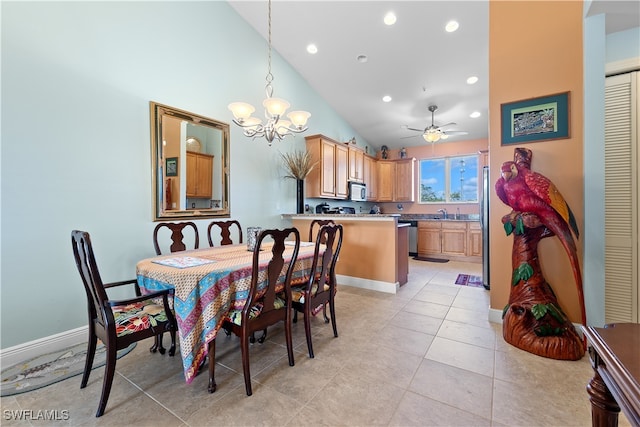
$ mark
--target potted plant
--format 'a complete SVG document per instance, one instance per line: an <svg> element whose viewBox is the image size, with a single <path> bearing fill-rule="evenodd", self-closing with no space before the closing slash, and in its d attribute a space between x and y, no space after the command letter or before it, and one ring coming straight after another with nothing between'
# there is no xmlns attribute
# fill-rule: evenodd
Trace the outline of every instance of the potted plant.
<svg viewBox="0 0 640 427"><path fill-rule="evenodd" d="M304 213L304 180L313 169L318 162L313 160L311 153L307 151L301 151L295 150L292 152L284 153L280 153L283 161L283 164L287 172L286 178L292 178L296 180L297 188L296 196L297 198L297 213Z"/></svg>

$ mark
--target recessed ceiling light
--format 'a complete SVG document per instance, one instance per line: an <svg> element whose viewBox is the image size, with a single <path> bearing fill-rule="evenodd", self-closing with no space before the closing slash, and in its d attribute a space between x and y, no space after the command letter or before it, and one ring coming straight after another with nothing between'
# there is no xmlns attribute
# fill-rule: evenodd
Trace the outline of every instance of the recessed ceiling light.
<svg viewBox="0 0 640 427"><path fill-rule="evenodd" d="M368 57L365 55L358 55L357 57L357 61L361 63L366 63L368 61Z"/></svg>
<svg viewBox="0 0 640 427"><path fill-rule="evenodd" d="M478 77L476 76L471 76L466 80L467 84L471 85L477 83L478 81Z"/></svg>
<svg viewBox="0 0 640 427"><path fill-rule="evenodd" d="M471 119L472 118L477 118L481 116L481 113L477 111L475 111L470 114Z"/></svg>
<svg viewBox="0 0 640 427"><path fill-rule="evenodd" d="M318 51L318 49L316 45L314 44L309 44L306 49L308 53L312 54L316 54Z"/></svg>
<svg viewBox="0 0 640 427"><path fill-rule="evenodd" d="M445 29L448 32L452 32L456 31L459 27L459 23L457 21L451 20L453 21L450 21L446 24Z"/></svg>
<svg viewBox="0 0 640 427"><path fill-rule="evenodd" d="M384 19L384 23L389 26L390 26L396 23L397 19L396 15L392 12L388 12L385 16Z"/></svg>
<svg viewBox="0 0 640 427"><path fill-rule="evenodd" d="M388 95L384 95L386 96L383 96L382 101L383 99L383 102L387 103L391 101L392 99L392 97Z"/></svg>

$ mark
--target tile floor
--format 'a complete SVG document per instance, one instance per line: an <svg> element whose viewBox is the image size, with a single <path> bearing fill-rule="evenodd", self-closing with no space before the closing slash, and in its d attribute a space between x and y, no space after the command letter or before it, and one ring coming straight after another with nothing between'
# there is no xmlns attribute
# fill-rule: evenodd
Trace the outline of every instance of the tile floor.
<svg viewBox="0 0 640 427"><path fill-rule="evenodd" d="M2 418L1 425L150 426L295 426L308 425L331 426L587 426L591 425L589 401L584 387L593 374L587 358L574 362L545 359L517 349L503 342L500 326L487 321L489 292L484 289L453 285L458 273L481 275L481 265L456 262L440 264L410 260L410 280L395 296L343 286L337 294L337 318L339 338L334 338L330 326L317 319L313 327L315 359L308 359L302 321L294 325L295 367L288 367L282 328L270 328L268 341L251 347L252 397L245 396L238 338L222 336L217 341L216 394L207 393L207 374L202 372L190 386L184 382L179 355L174 358L148 353L150 343L139 343L136 349L118 361L112 392L104 416L94 417L102 385L103 369L94 370L86 389L79 390L80 376L28 393L1 399L2 410L68 410L69 420L55 423L42 421L18 422ZM621 413L619 425L628 426L628 422Z"/></svg>

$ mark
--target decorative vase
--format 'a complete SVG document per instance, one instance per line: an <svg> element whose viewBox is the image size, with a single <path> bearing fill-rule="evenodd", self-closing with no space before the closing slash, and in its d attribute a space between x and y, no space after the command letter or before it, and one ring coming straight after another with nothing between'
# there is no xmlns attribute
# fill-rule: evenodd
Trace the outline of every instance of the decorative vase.
<svg viewBox="0 0 640 427"><path fill-rule="evenodd" d="M300 179L296 180L297 187L296 188L296 199L297 213L300 214L304 213L304 180Z"/></svg>

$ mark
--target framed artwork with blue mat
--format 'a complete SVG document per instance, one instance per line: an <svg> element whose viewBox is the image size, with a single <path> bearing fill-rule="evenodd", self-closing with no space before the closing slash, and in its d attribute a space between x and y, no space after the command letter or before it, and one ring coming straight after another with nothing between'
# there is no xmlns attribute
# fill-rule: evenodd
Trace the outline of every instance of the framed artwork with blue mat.
<svg viewBox="0 0 640 427"><path fill-rule="evenodd" d="M1 379L0 388L0 396L4 397L27 392L41 388L83 373L87 349L87 343L82 343L65 349L35 357L2 370L0 374ZM106 362L106 349L104 345L98 343L93 364L93 369L104 366ZM136 343L132 343L129 347L118 351L117 358L121 358L136 347Z"/></svg>

